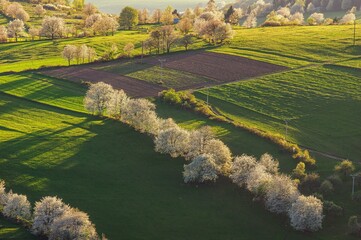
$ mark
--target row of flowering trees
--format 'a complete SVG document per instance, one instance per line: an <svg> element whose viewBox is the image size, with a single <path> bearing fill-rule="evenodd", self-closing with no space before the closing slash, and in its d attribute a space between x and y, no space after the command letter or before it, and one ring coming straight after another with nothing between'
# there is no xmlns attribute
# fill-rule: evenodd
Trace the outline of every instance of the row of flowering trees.
<svg viewBox="0 0 361 240"><path fill-rule="evenodd" d="M243 155L234 157L228 147L220 140L216 138L209 127L204 127L190 131L181 128L171 119L163 119L158 117L155 111L155 105L146 99L131 99L121 90L115 90L109 85L101 82L91 85L84 99L84 106L89 112L99 115L107 115L128 124L140 132L149 134L153 137L156 151L163 154L168 154L172 157L183 157L188 163L184 165L183 177L185 183L198 182L215 182L220 175L228 177L236 184L247 189L259 199L263 200L267 209L275 213L288 215L292 226L297 230L308 231L316 231L322 228L323 212L323 205L322 201L313 196L302 196L297 187L297 182L292 180L289 176L280 173L278 169L279 162L267 153L258 161L252 156Z"/></svg>
<svg viewBox="0 0 361 240"><path fill-rule="evenodd" d="M81 239L94 240L100 239L97 233L94 225L90 220L87 214L64 203L61 198L47 196L36 202L32 212L31 204L25 195L14 193L11 190L7 192L5 188L5 182L0 180L0 204L1 214L7 218L22 224L30 229L31 233L38 236L47 238L51 240Z"/></svg>
<svg viewBox="0 0 361 240"><path fill-rule="evenodd" d="M291 9L287 7L284 7L277 10L278 11L273 11L267 15L266 21L262 24L265 26L275 26L296 25L301 25L305 24L305 21L303 12L298 12L292 13ZM324 13L315 12L310 15L306 21L308 25L319 25L342 24L353 24L356 18L355 14L356 12L356 7L351 8L341 19L337 19L325 18Z"/></svg>

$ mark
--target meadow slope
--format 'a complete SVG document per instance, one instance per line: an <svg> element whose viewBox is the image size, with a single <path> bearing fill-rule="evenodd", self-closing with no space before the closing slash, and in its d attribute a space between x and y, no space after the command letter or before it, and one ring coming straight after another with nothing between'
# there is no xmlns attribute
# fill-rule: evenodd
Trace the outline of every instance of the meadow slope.
<svg viewBox="0 0 361 240"><path fill-rule="evenodd" d="M325 230L316 234L306 235L295 232L287 226L287 220L269 213L258 203L253 201L249 193L242 191L225 179L221 179L215 184L197 186L184 184L182 178L183 160L170 158L154 152L151 138L136 132L132 129L116 121L94 117L77 110L81 107L84 88L80 85L73 85L72 89L66 86L62 80L37 81L37 89L26 83L26 76L22 75L21 79L17 82L9 78L8 85L15 84L10 91L1 89L0 98L1 117L0 122L0 133L3 137L0 142L1 162L0 174L14 191L28 195L32 202L45 195L55 195L62 197L64 201L89 213L99 232L105 232L110 239L167 239L233 239L266 238L272 235L274 239L290 238L295 239L337 239L344 234L346 219L337 220L338 227L334 228L326 223ZM192 128L207 124L211 125L219 137L229 145L235 154L247 153L259 156L266 151L274 155L281 161L281 167L284 172L290 172L296 163L286 154L270 143L232 126L211 121L188 112L158 103L158 113L164 117L174 117L183 127ZM54 94L58 94L60 85L64 96L57 102L53 102ZM65 100L70 96L74 99L72 106ZM328 174L332 168L323 168ZM351 202L352 212L357 208Z"/></svg>

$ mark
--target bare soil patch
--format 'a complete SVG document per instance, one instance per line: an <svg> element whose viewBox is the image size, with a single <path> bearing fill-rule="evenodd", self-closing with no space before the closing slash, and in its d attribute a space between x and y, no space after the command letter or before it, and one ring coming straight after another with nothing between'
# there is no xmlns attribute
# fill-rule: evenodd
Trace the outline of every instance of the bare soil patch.
<svg viewBox="0 0 361 240"><path fill-rule="evenodd" d="M286 70L287 68L283 66L280 66L236 56L210 52L198 51L196 52L192 52L177 54L166 56L160 56L156 58L146 58L145 62L155 65L159 65L159 59L165 59L164 67L179 70L212 78L222 83L223 83L247 79L275 72Z"/></svg>
<svg viewBox="0 0 361 240"><path fill-rule="evenodd" d="M143 81L128 77L124 76L103 71L95 70L90 68L84 67L79 67L73 66L75 67L58 68L60 69L41 71L42 74L54 77L65 79L76 82L87 82L94 83L103 82L112 85L116 89L122 89L129 95L133 97L146 97L157 96L159 92L160 92L166 88Z"/></svg>

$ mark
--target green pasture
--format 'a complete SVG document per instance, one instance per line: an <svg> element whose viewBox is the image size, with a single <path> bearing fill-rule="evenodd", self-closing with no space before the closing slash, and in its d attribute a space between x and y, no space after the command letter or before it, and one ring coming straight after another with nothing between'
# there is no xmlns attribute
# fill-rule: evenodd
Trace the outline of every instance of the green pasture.
<svg viewBox="0 0 361 240"><path fill-rule="evenodd" d="M204 100L209 93L209 102L228 117L252 127L275 133L286 134L286 120L288 124L288 140L292 141L309 148L355 160L359 160L361 139L361 132L358 126L361 121L361 74L361 70L330 65L322 67L298 70L266 76L251 80L219 86L199 91L196 95Z"/></svg>

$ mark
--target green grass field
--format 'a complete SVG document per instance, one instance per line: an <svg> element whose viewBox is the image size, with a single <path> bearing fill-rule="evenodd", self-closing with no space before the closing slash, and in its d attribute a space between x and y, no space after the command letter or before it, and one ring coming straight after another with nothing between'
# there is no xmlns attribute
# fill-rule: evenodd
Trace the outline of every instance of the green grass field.
<svg viewBox="0 0 361 240"><path fill-rule="evenodd" d="M247 29L235 27L235 36L230 44L217 48L210 48L209 51L212 51L237 55L272 63L295 68L296 67L323 62L344 60L351 57L361 54L361 49L358 47L352 47L353 26L348 25L344 26L318 26L263 28ZM53 42L48 40L43 40L32 42L24 42L0 44L0 51L3 53L0 57L0 72L15 71L22 71L28 69L36 69L43 66L63 66L67 65L66 60L62 59L61 52L66 44L73 44L75 45L86 44L95 48L99 57L104 53L111 43L117 43L120 54L125 44L132 41L136 46L135 55L141 53L141 41L147 38L147 34L141 31L123 31L115 34L115 36L99 36L90 38L72 39L59 39ZM204 48L210 46L198 40L190 49ZM180 46L171 50L176 51L184 50ZM359 42L361 37L358 31L357 36Z"/></svg>
<svg viewBox="0 0 361 240"><path fill-rule="evenodd" d="M93 67L95 69L104 71L116 74L127 76L140 80L145 81L168 88L182 89L186 88L190 86L199 85L205 85L209 83L214 83L214 80L208 78L185 72L168 68L162 68L158 66L154 66L150 64L143 63L143 64L138 63L135 59L130 61L120 61L113 64L106 65Z"/></svg>
<svg viewBox="0 0 361 240"><path fill-rule="evenodd" d="M19 97L0 93L0 133L2 137L0 141L1 163L0 175L14 191L28 195L31 201L35 201L45 195L57 195L69 203L89 213L99 231L107 234L110 239L157 239L161 238L184 239L233 239L266 238L271 234L277 238L291 237L293 239L335 239L344 233L346 219L339 220L340 228L333 228L326 226L326 230L314 235L304 235L285 228L286 220L265 211L261 205L253 202L249 193L241 191L234 185L222 178L217 184L195 186L183 184L181 175L183 163L182 159L172 159L154 152L152 140L147 136L140 134L118 122L93 117L78 111L81 105L84 88L75 84L71 90L62 80L41 81L37 83L37 88L20 87L16 81L9 79L8 86L15 84L10 93ZM282 171L289 172L296 165L295 161L272 144L268 142L230 125L211 121L191 113L158 103L158 114L164 117L174 117L183 127L192 128L206 124L211 125L219 137L227 143L235 154L247 153L259 156L266 151L280 159ZM60 86L63 90L65 100L68 95L73 95L74 106L60 98L58 102L53 102L54 94L58 94ZM333 169L329 161L323 169L327 175ZM248 229L258 229L261 223L262 228L255 232Z"/></svg>
<svg viewBox="0 0 361 240"><path fill-rule="evenodd" d="M358 126L361 121L361 74L360 70L328 65L323 67L297 70L286 73L275 74L248 81L235 83L211 88L207 90L202 90L196 95L205 100L208 91L210 96L210 103L224 113L228 117L254 127L264 130L285 135L285 120L289 121L288 137L292 141L304 146L321 151L352 159L357 160L361 153L360 144L361 132Z"/></svg>
<svg viewBox="0 0 361 240"><path fill-rule="evenodd" d="M242 56L253 59L289 67L294 68L310 64L332 61L338 61L353 57L361 54L361 47L353 47L353 25L345 25L343 26L322 26L270 27L247 29L238 29L234 38L230 44L213 50L213 51L235 55ZM358 42L361 42L361 33L359 30L357 33ZM361 25L356 26L359 29Z"/></svg>
<svg viewBox="0 0 361 240"><path fill-rule="evenodd" d="M214 80L208 78L185 72L168 68L162 68L158 66L155 66L139 71L125 75L131 77L141 80L149 82L154 84L158 84L167 88L181 89L186 88L190 86L197 85L205 85L210 83L214 83Z"/></svg>
<svg viewBox="0 0 361 240"><path fill-rule="evenodd" d="M32 202L46 195L57 195L73 206L89 213L99 232L104 232L111 239L269 239L338 239L354 239L345 234L348 217L361 211L359 203L350 200L350 181L345 184L343 190L327 197L345 208L345 215L337 219L325 221L324 231L314 234L297 233L288 227L286 219L267 212L261 204L252 201L252 196L224 179L209 185L185 185L182 180L183 160L154 153L152 139L116 121L94 117L85 113L82 104L86 89L81 85L28 72L8 74L0 74L0 175L15 192L27 194ZM289 138L294 141L319 150L333 152L353 159L360 155L359 144L361 133L358 127L361 121L360 70L332 65L321 66L322 63L332 61L349 66L358 67L357 60L342 61L360 55L361 48L349 46L351 26L324 26L317 27L237 29L235 39L230 45L208 50L238 55L295 68L312 64L318 65L308 68L296 69L286 73L270 75L253 80L210 88L210 103L232 119L269 131L280 133L284 132L283 118L290 119ZM114 41L122 48L128 41L140 41L148 36L134 31L117 33L114 37L102 37L57 40L0 44L0 72L16 71L43 66L67 65L66 61L59 56L65 44L90 44L100 54L106 50L107 43ZM172 117L184 127L190 129L207 124L211 126L217 134L231 149L234 154L248 153L258 157L267 151L279 159L282 172L290 173L297 163L290 156L272 143L228 124L212 121L198 115L157 102L158 114L163 117ZM148 68L137 68L131 63L112 66L103 70L126 75L140 73L139 77L151 81L157 81L153 74L160 73ZM0 230L0 239L10 237L32 239L22 230L4 221L4 230ZM337 161L317 156L317 170L323 178L330 175ZM170 84L179 85L178 73L168 73ZM207 90L197 92L198 97L203 98ZM193 48L207 45L198 42ZM140 53L139 43L135 52Z"/></svg>
<svg viewBox="0 0 361 240"><path fill-rule="evenodd" d="M0 49L1 53L0 60L0 72L16 71L17 72L29 69L36 69L45 66L65 66L68 64L66 60L61 57L61 53L64 47L68 44L76 45L87 44L87 45L95 48L98 56L102 56L110 47L112 43L116 43L121 54L124 45L130 42L138 43L135 53L140 53L140 41L144 40L147 36L146 34L141 34L135 31L117 32L114 36L100 36L89 38L80 38L58 39L54 41L46 40L39 40L31 42L24 42L0 44Z"/></svg>

